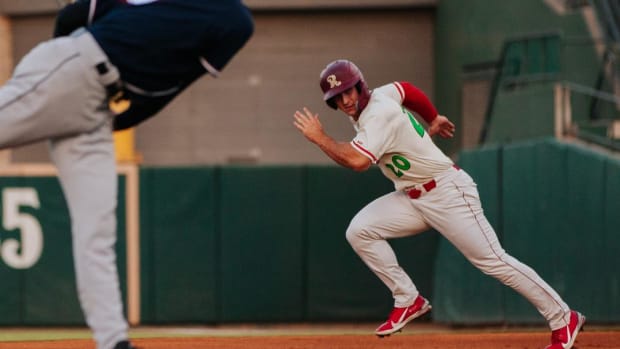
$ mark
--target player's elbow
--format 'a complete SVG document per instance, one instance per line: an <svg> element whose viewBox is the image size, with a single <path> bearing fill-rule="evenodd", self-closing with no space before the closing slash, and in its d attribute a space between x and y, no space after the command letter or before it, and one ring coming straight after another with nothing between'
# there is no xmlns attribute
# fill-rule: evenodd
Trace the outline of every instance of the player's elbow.
<svg viewBox="0 0 620 349"><path fill-rule="evenodd" d="M350 162L348 167L357 172L361 172L365 171L371 166L371 162L369 159L365 158L356 158L351 161Z"/></svg>

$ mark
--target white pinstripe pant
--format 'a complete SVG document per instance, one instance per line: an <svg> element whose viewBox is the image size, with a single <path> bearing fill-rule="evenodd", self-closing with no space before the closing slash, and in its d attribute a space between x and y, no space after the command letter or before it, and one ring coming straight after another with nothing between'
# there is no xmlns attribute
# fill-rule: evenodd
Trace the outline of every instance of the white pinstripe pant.
<svg viewBox="0 0 620 349"><path fill-rule="evenodd" d="M570 314L569 308L561 298L535 271L506 253L500 244L492 227L484 215L475 182L465 171L451 168L435 179L438 187L416 199L410 199L403 191L396 191L385 195L371 202L353 218L346 232L347 239L358 255L392 292L396 307L403 307L411 305L419 293L411 279L399 265L393 250L385 239L390 239L414 235L434 228L454 245L470 262L484 273L492 276L521 294L532 303L548 322L551 330L567 326Z"/></svg>

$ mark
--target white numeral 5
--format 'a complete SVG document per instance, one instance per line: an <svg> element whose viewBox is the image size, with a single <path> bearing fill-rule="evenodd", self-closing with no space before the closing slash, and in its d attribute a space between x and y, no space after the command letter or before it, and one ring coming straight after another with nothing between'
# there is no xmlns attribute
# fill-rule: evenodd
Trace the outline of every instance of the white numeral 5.
<svg viewBox="0 0 620 349"><path fill-rule="evenodd" d="M39 259L41 255L43 247L43 236L41 226L36 218L30 214L19 211L20 206L28 206L39 209L40 205L38 195L34 188L5 188L2 192L3 215L2 218L3 227L6 231L17 229L21 231L21 250L20 243L15 239L8 239L3 242L0 249L0 253L2 258L8 266L17 269L26 269L32 267Z"/></svg>

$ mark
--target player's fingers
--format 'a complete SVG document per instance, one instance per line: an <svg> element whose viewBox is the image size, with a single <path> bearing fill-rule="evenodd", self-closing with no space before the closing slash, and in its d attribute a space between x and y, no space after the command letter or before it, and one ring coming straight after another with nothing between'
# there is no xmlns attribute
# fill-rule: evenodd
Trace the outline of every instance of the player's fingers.
<svg viewBox="0 0 620 349"><path fill-rule="evenodd" d="M298 111L296 111L296 113L294 115L295 119L299 122L302 123L306 123L308 119L305 115Z"/></svg>
<svg viewBox="0 0 620 349"><path fill-rule="evenodd" d="M307 107L303 107L304 111L309 118L314 118L314 119L318 118L318 114L315 114L310 111Z"/></svg>
<svg viewBox="0 0 620 349"><path fill-rule="evenodd" d="M454 135L454 133L450 130L444 130L439 134L444 138L452 138Z"/></svg>

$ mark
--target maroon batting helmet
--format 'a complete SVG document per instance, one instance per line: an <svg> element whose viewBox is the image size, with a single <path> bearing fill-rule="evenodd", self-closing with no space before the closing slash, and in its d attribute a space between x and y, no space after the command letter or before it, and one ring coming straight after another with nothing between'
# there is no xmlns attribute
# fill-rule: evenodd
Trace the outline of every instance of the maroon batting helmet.
<svg viewBox="0 0 620 349"><path fill-rule="evenodd" d="M340 59L329 63L320 75L320 85L324 95L323 99L333 110L338 108L333 98L342 93L355 86L360 94L359 109L363 109L367 103L370 94L362 73L358 67L351 61Z"/></svg>

